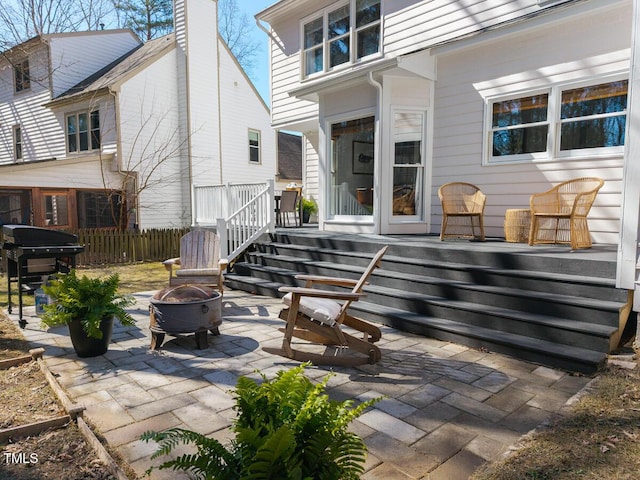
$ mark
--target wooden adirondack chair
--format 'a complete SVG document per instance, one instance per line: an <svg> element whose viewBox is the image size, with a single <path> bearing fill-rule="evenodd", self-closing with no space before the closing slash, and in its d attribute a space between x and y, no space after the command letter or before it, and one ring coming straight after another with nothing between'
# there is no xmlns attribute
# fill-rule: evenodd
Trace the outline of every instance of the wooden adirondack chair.
<svg viewBox="0 0 640 480"><path fill-rule="evenodd" d="M381 357L380 349L373 344L381 338L380 328L348 314L350 304L366 295L362 290L372 272L379 264L388 247L386 246L377 252L359 280L309 275L299 275L295 277L306 282L305 287L281 287L279 291L286 293L282 301L288 306L280 312L280 318L286 320L286 328L282 329L284 337L281 349L264 347L265 351L300 361L310 361L315 364L357 366L366 363L373 364L379 361ZM294 349L291 343L293 336L305 340L317 345L337 347L338 354L351 349L358 355L353 356L333 355L330 348L325 349L325 353L316 353ZM342 291L314 288L315 284L345 287L352 287L352 291Z"/></svg>
<svg viewBox="0 0 640 480"><path fill-rule="evenodd" d="M223 293L223 284L224 278L223 273L229 261L220 258L220 237L214 232L206 230L194 230L184 235L180 241L180 257L166 260L162 263L169 272L169 285L196 284L211 286Z"/></svg>

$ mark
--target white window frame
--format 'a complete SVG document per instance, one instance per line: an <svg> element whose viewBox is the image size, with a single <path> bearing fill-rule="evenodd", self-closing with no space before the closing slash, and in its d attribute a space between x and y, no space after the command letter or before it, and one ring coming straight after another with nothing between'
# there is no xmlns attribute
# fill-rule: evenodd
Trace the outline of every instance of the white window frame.
<svg viewBox="0 0 640 480"><path fill-rule="evenodd" d="M506 95L487 97L485 103L483 165L499 165L530 162L539 162L600 157L611 157L623 155L624 151L624 145L611 147L587 148L560 151L561 141L560 135L562 122L560 117L562 96L563 91L579 88L624 80L628 80L628 74L617 74L594 77L578 82L558 83L545 88L528 90ZM544 93L549 93L547 116L547 122L538 122L548 124L547 149L543 152L539 152L498 157L492 157L493 136L492 113L494 103L537 95ZM583 118L595 118L599 115L595 115ZM628 113L628 109L624 109L625 117ZM612 114L605 114L599 116L609 116ZM531 126L536 124L525 124Z"/></svg>
<svg viewBox="0 0 640 480"><path fill-rule="evenodd" d="M254 165L258 165L262 163L261 146L262 148L261 135L261 131L256 129L249 128L247 136L248 146L248 163ZM252 146L250 137L251 133L256 133L258 138L257 140L258 144L257 147ZM258 160L256 161L251 160L251 155L252 149L257 150L258 154Z"/></svg>
<svg viewBox="0 0 640 480"><path fill-rule="evenodd" d="M383 44L383 6L384 0L380 0L380 18L376 21L370 23L364 26L356 27L356 0L345 0L333 4L325 8L321 11L302 19L300 23L300 76L301 80L313 78L332 72L343 70L361 62L381 57ZM323 38L321 46L322 50L323 67L322 70L306 74L306 53L319 47L316 45L309 48L305 48L305 43L304 26L320 18L322 19L323 29ZM330 39L328 37L328 21L329 13L333 12L345 6L349 4L349 21L350 23L349 32L337 37ZM357 37L358 33L379 24L379 43L377 52L358 58L357 55ZM337 39L349 36L349 61L348 61L330 68L330 53L329 44L337 40Z"/></svg>
<svg viewBox="0 0 640 480"><path fill-rule="evenodd" d="M102 143L102 124L100 116L100 111L98 108L67 113L64 117L65 141L67 154L78 155L85 154L88 152L98 151L101 147ZM80 131L78 130L79 122L79 116L86 113L87 119L87 141L88 148L85 150L80 149ZM69 145L68 118L73 116L76 120L76 130L75 134L76 138L76 150L70 150ZM98 146L94 145L93 138L93 130L91 122L93 114L98 114L99 126L98 131L99 137Z"/></svg>
<svg viewBox="0 0 640 480"><path fill-rule="evenodd" d="M12 129L13 133L13 153L14 161L22 161L24 158L24 145L21 125L14 125Z"/></svg>

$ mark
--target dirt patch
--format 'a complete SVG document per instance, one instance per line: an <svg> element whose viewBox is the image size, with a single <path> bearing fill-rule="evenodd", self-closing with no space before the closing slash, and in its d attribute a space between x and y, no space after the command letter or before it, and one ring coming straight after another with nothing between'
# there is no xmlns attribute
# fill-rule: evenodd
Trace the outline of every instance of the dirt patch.
<svg viewBox="0 0 640 480"><path fill-rule="evenodd" d="M73 421L64 427L44 432L38 435L14 440L4 445L0 445L0 479L5 480L109 480L117 478L100 460L76 426ZM65 413L36 361L31 362L0 371L0 429L16 427L64 415ZM0 312L0 359L14 358L28 353L29 345L24 339L20 330L7 316ZM126 466L120 461L121 467L130 472ZM130 478L136 477L130 474Z"/></svg>
<svg viewBox="0 0 640 480"><path fill-rule="evenodd" d="M106 468L86 442L84 438L75 425L71 423L67 427L24 439L2 447L2 462L0 468L0 478L15 480L38 480L42 479L61 480L106 480L117 479Z"/></svg>
<svg viewBox="0 0 640 480"><path fill-rule="evenodd" d="M31 362L4 370L0 370L0 405L13 407L9 408L3 408L0 412L0 429L5 429L47 419L66 414L56 400L52 391L37 362Z"/></svg>

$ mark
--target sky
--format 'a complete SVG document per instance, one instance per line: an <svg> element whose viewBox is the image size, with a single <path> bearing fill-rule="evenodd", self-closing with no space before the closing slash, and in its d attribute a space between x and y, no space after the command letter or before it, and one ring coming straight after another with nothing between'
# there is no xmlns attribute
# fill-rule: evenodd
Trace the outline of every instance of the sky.
<svg viewBox="0 0 640 480"><path fill-rule="evenodd" d="M255 23L255 14L274 4L278 0L238 0L237 3L242 12L246 14L253 26L252 35L261 45L256 58L256 63L252 73L251 78L256 88L266 103L270 106L269 85L269 70L268 47L268 38L265 32L261 30Z"/></svg>

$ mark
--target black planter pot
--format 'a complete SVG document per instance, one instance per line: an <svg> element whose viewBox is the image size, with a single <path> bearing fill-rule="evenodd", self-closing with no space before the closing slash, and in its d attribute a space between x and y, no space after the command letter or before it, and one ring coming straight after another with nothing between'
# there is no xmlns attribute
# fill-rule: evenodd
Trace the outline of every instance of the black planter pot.
<svg viewBox="0 0 640 480"><path fill-rule="evenodd" d="M88 337L83 328L80 320L74 320L68 324L70 336L73 346L78 356L84 358L89 357L93 357L105 354L108 350L111 339L113 327L113 316L102 320L100 326L103 335L101 339Z"/></svg>

